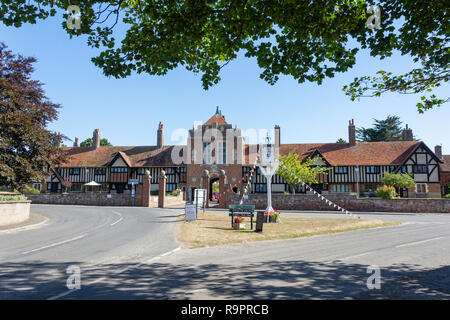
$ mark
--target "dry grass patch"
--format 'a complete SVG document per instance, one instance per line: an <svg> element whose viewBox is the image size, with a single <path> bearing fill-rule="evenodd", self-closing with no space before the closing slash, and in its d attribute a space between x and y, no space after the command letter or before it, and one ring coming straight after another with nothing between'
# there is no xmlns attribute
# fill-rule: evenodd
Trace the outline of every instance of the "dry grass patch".
<svg viewBox="0 0 450 320"><path fill-rule="evenodd" d="M182 222L181 229L179 233L178 239L183 248L197 248L202 247L244 243L254 241L294 238L333 233L369 228L398 225L398 222L392 222L376 219L338 218L293 217L281 217L281 223L265 223L263 229L263 234L257 233L252 230L231 230L231 219L227 214L199 213L197 221ZM250 219L246 217L244 221L246 228L250 229ZM178 218L184 220L184 214Z"/></svg>

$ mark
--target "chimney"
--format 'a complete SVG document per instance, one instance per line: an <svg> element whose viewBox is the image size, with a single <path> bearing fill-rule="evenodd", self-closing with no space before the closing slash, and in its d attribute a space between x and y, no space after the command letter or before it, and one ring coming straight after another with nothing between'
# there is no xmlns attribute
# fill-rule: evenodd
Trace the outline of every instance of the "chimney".
<svg viewBox="0 0 450 320"><path fill-rule="evenodd" d="M80 147L79 140L77 137L75 137L75 141L74 142L73 147Z"/></svg>
<svg viewBox="0 0 450 320"><path fill-rule="evenodd" d="M396 135L392 135L391 137L391 141L399 141L399 137Z"/></svg>
<svg viewBox="0 0 450 320"><path fill-rule="evenodd" d="M162 122L159 122L159 124L157 134L157 145L158 149L162 149L164 145L164 135L163 126Z"/></svg>
<svg viewBox="0 0 450 320"><path fill-rule="evenodd" d="M348 139L350 146L356 146L356 131L354 123L354 119L353 119L349 121L348 134L349 132L349 139Z"/></svg>
<svg viewBox="0 0 450 320"><path fill-rule="evenodd" d="M95 129L93 133L93 146L94 150L97 150L100 146L100 136L99 129Z"/></svg>
<svg viewBox="0 0 450 320"><path fill-rule="evenodd" d="M275 142L274 140L275 146L279 147L281 144L280 130L280 126L279 125L275 125L274 129L275 131Z"/></svg>
<svg viewBox="0 0 450 320"><path fill-rule="evenodd" d="M437 157L441 160L443 160L442 151L442 146L440 145L436 145L435 148L435 153Z"/></svg>
<svg viewBox="0 0 450 320"><path fill-rule="evenodd" d="M56 132L55 136L53 140L53 146L56 147L61 148L62 146L62 138L60 132Z"/></svg>
<svg viewBox="0 0 450 320"><path fill-rule="evenodd" d="M408 126L408 124L406 124L406 128L404 130L403 128L402 136L402 140L405 141L413 141L413 135L412 128L411 130Z"/></svg>

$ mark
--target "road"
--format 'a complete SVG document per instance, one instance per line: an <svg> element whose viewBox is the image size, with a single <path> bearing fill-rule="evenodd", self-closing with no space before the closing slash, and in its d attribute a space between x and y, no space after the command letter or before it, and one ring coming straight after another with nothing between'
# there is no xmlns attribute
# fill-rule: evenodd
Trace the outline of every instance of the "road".
<svg viewBox="0 0 450 320"><path fill-rule="evenodd" d="M39 229L22 232L15 235L17 243L5 244L5 236L0 234L0 298L113 299L370 299L378 298L397 299L450 299L450 215L387 215L363 214L367 217L405 222L401 226L363 230L305 238L251 243L240 245L173 251L178 246L170 233L174 231L176 210L69 207L63 211L47 206L52 224ZM81 265L81 290L68 290L65 286L67 265ZM381 289L367 289L368 266L380 268ZM294 213L300 216L348 217L334 214ZM109 211L118 211L120 216Z"/></svg>
<svg viewBox="0 0 450 320"><path fill-rule="evenodd" d="M54 298L68 291L66 281L68 277L67 268L72 265L79 266L83 274L89 270L98 270L111 264L136 265L175 249L179 246L175 239L175 231L176 217L181 210L112 207L58 206L54 205L32 205L31 211L46 216L49 222L39 228L9 233L0 233L0 299L43 299Z"/></svg>

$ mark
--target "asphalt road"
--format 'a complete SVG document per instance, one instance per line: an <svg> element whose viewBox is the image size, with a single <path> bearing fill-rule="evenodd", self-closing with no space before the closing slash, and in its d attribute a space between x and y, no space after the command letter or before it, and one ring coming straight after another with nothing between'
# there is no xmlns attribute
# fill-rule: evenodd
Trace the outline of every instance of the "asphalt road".
<svg viewBox="0 0 450 320"><path fill-rule="evenodd" d="M109 207L62 206L50 205L32 205L31 211L46 216L49 222L39 227L10 233L0 233L0 299L43 299L54 298L68 291L66 281L68 277L67 268L72 265L80 267L82 276L90 270L97 271L110 265L136 265L175 249L179 246L175 238L176 217L181 211L174 209L157 209Z"/></svg>
<svg viewBox="0 0 450 320"><path fill-rule="evenodd" d="M51 223L38 229L0 236L0 299L19 299L23 298L54 299L370 299L378 298L397 299L450 299L450 215L361 215L405 223L399 226L364 230L305 238L198 249L173 251L178 246L173 237L175 217L179 210L159 210L151 209L38 206L33 208L44 210L50 218ZM68 290L66 286L66 270L69 265L81 265L81 290ZM369 289L366 282L373 273L369 266L380 268L380 289ZM349 218L342 215L315 213L294 213L301 216L327 216Z"/></svg>

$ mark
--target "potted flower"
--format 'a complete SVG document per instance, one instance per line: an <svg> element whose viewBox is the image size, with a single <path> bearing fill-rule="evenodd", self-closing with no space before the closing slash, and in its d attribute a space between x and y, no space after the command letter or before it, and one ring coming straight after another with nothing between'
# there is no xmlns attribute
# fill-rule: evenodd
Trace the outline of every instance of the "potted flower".
<svg viewBox="0 0 450 320"><path fill-rule="evenodd" d="M236 230L239 230L240 228L240 224L243 222L244 218L239 216L237 217L235 217L234 220L233 228Z"/></svg>
<svg viewBox="0 0 450 320"><path fill-rule="evenodd" d="M280 222L280 213L279 211L275 209L269 216L269 221L275 223Z"/></svg>

